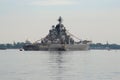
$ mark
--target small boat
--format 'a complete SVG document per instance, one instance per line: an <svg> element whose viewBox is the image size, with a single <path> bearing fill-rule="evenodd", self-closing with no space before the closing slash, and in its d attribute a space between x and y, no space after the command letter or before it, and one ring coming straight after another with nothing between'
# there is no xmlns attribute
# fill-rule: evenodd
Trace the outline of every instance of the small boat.
<svg viewBox="0 0 120 80"><path fill-rule="evenodd" d="M23 51L22 47L21 49L20 47L19 51Z"/></svg>

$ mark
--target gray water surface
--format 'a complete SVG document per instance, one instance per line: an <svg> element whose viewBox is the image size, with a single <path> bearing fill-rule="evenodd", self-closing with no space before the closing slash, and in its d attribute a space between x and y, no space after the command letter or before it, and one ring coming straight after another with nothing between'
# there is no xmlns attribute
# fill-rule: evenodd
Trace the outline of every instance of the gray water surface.
<svg viewBox="0 0 120 80"><path fill-rule="evenodd" d="M109 51L105 50L100 50L82 51L74 51L60 52L52 51L54 52L44 51L28 51L10 50L0 50L0 80L119 80L120 78L120 52L118 49L117 51L113 50Z"/></svg>

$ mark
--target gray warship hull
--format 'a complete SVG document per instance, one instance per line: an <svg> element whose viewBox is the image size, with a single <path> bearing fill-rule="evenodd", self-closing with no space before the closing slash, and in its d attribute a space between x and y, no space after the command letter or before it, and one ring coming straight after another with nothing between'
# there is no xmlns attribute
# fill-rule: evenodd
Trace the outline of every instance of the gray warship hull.
<svg viewBox="0 0 120 80"><path fill-rule="evenodd" d="M85 50L89 50L89 44L73 44L75 45L69 44L52 44L48 45L27 45L22 48L26 51L74 51Z"/></svg>

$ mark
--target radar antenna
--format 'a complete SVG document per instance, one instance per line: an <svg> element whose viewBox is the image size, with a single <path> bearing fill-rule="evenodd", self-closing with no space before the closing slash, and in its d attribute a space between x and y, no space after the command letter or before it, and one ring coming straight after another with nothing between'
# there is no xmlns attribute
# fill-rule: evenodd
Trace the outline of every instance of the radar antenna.
<svg viewBox="0 0 120 80"><path fill-rule="evenodd" d="M60 24L61 24L63 20L61 16L60 16L58 20Z"/></svg>

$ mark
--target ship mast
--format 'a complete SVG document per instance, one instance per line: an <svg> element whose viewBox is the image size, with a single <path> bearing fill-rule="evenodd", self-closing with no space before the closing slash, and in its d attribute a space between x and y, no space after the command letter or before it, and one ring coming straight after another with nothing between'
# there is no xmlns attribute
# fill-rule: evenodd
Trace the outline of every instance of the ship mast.
<svg viewBox="0 0 120 80"><path fill-rule="evenodd" d="M61 34L62 26L62 20L63 22L61 15L58 20L59 24L58 25L58 30L59 38L61 38Z"/></svg>
<svg viewBox="0 0 120 80"><path fill-rule="evenodd" d="M61 16L60 16L58 20L59 22L59 24L61 24L63 20Z"/></svg>

